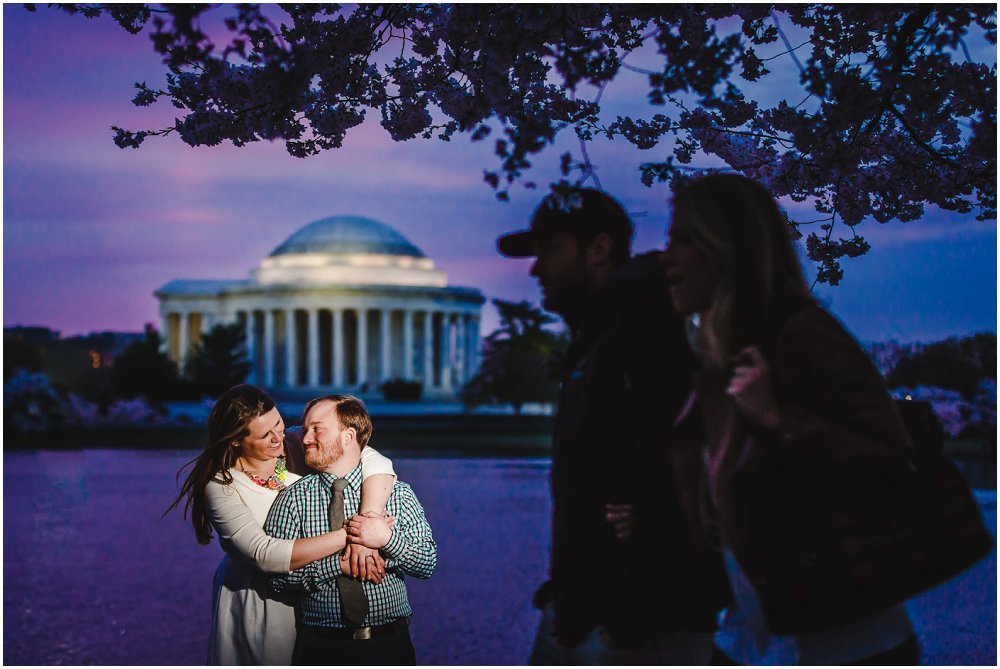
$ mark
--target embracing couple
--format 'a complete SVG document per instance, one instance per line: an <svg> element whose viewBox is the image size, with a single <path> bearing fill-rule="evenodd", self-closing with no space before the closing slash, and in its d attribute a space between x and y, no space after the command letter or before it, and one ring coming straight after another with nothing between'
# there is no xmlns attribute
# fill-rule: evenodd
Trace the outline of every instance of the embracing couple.
<svg viewBox="0 0 1000 669"><path fill-rule="evenodd" d="M185 467L190 470L174 506L185 498L199 544L209 544L214 530L226 554L216 571L208 664L285 664L412 665L416 663L407 623L411 614L404 577L429 578L436 567L437 548L422 508L410 486L397 480L390 461L368 446L372 433L372 420L360 399L345 395L330 395L313 400L305 408L302 428L287 431L273 400L257 386L238 385L221 395L208 419L209 443L204 452Z"/></svg>

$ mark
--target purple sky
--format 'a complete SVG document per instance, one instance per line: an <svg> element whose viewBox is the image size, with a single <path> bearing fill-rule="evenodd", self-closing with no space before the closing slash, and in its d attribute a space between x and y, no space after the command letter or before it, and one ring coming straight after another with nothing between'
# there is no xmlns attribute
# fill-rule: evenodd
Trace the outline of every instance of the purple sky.
<svg viewBox="0 0 1000 669"><path fill-rule="evenodd" d="M451 285L476 286L489 298L538 300L538 291L527 273L529 262L501 259L493 248L500 233L523 227L540 195L515 188L510 204L499 203L481 179L483 169L495 167L489 143L390 140L373 116L338 149L310 159L291 158L280 144L190 148L174 137L149 139L140 150L120 150L112 143L111 124L135 130L165 126L173 117L169 104L137 109L130 104L135 80L159 86L164 71L145 36L132 37L107 18L89 20L40 6L34 15L17 5L4 5L4 154L4 325L44 325L68 335L99 330L140 331L145 322L158 321L154 290L173 278L242 278L295 230L319 218L342 214L367 215L397 228L447 272ZM845 262L846 278L838 288L820 287L817 294L861 339L927 340L997 328L997 224L930 210L921 222L906 224L863 224L860 229L874 247L869 256ZM665 151L638 152L622 143L598 143L590 149L604 186L635 215L637 252L661 246L668 213L666 188L641 186L636 168L640 161L663 158ZM612 113L628 113L630 100L643 101L643 77L630 74L603 98ZM538 158L530 178L542 184L556 177L559 154L575 147L568 137ZM493 307L484 307L484 334L497 325Z"/></svg>

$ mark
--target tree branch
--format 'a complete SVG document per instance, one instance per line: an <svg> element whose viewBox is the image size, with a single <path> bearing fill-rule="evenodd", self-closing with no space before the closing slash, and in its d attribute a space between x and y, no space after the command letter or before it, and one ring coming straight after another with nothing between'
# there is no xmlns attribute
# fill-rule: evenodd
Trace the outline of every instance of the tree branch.
<svg viewBox="0 0 1000 669"><path fill-rule="evenodd" d="M932 159L942 164L955 168L962 168L957 162L949 159L942 153L926 142L920 137L916 130L912 128L898 109L893 105L888 105L888 111L897 118L903 128L910 135L911 139L928 153Z"/></svg>
<svg viewBox="0 0 1000 669"><path fill-rule="evenodd" d="M776 13L774 9L769 10L769 14L782 41L788 50L787 52L800 71L802 75L806 75L806 70L795 54L794 52L798 47L793 48L790 42L782 29Z"/></svg>

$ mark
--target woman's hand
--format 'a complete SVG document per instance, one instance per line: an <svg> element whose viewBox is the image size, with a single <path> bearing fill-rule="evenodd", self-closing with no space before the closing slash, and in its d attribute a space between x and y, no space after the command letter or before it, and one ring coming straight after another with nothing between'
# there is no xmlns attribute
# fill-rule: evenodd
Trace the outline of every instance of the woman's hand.
<svg viewBox="0 0 1000 669"><path fill-rule="evenodd" d="M610 503L606 505L606 521L612 526L618 540L623 541L627 540L632 534L634 530L635 520L632 514L632 504L612 504Z"/></svg>
<svg viewBox="0 0 1000 669"><path fill-rule="evenodd" d="M376 585L380 583L385 575L385 564L384 560L377 550L374 550L360 544L354 544L348 543L341 557L341 568L346 575L358 578L363 581L370 581Z"/></svg>
<svg viewBox="0 0 1000 669"><path fill-rule="evenodd" d="M391 529L395 522L395 518L390 516L367 516L355 515L344 526L347 532L349 543L360 544L369 548L377 550L385 546L391 538Z"/></svg>
<svg viewBox="0 0 1000 669"><path fill-rule="evenodd" d="M779 422L779 414L771 383L770 369L757 347L749 347L742 350L733 360L733 374L725 393L733 398L738 409L745 417L766 428L775 428Z"/></svg>

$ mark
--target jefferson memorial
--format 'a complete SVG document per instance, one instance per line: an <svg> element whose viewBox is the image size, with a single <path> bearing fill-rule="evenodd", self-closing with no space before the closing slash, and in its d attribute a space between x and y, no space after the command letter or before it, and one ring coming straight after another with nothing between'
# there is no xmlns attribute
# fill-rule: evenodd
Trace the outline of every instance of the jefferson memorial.
<svg viewBox="0 0 1000 669"><path fill-rule="evenodd" d="M447 286L446 273L435 269L435 263L397 231L378 221L356 216L335 216L310 223L290 236L252 270L248 280L173 280L154 292L160 304L161 327L170 359L183 366L193 346L215 325L238 322L246 329L247 353L252 366L248 381L275 391L317 394L340 391L363 394L375 391L384 380L401 379L422 382L424 399L447 400L456 398L461 387L476 373L479 363L480 315L484 296L475 288Z"/></svg>

